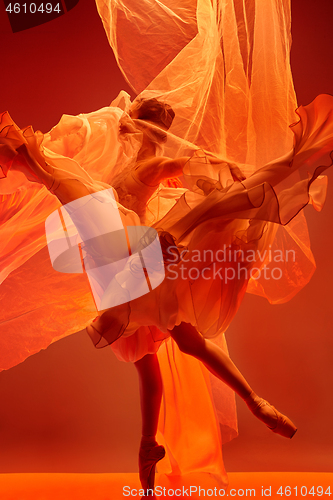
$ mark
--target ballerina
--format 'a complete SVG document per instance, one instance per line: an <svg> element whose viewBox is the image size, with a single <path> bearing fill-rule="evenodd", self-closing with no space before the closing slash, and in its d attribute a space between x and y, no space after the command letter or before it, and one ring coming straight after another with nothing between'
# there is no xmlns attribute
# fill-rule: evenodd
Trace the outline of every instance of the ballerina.
<svg viewBox="0 0 333 500"><path fill-rule="evenodd" d="M33 148L33 139L31 135L26 139L11 120L8 114L3 115L0 143L8 158L6 165L1 167L6 174L11 169L18 169L25 173L28 179L43 184L65 205L79 198L109 187L102 183L96 182L82 169L71 178L71 174L49 164L42 153L36 154ZM203 337L191 323L182 322L168 331L181 351L198 359L217 377L231 387L246 403L254 415L262 421L274 432L290 439L295 433L297 429L292 422L264 400L256 395L241 373L227 355L217 346ZM140 393L142 413L142 437L139 456L140 478L144 491L154 490L154 473L156 463L164 457L165 449L156 443L156 434L162 394L162 382L156 352L144 356L135 362L140 381ZM162 157L156 157L153 146L146 137L139 152L137 165L133 168L138 181L145 185L146 192L141 190L145 205L162 180L180 175L191 158L185 157L174 160ZM109 343L118 339L125 331L127 324L121 325L121 335L116 327L123 317L123 310L128 314L128 303L107 310L86 329L95 343L96 336L105 338ZM243 206L237 190L235 195L227 196L227 205L233 211L232 205L234 201L239 211L248 208L248 203ZM133 119L143 119L135 106L131 114ZM141 224L125 206L125 215L130 215L136 224ZM211 187L205 190L205 197L217 189ZM124 188L129 192L131 179L129 183L125 177ZM152 185L146 184L149 179L153 180ZM129 223L125 216L122 221ZM106 247L98 250L106 252ZM259 179L264 175L260 172ZM90 221L83 221L86 225Z"/></svg>

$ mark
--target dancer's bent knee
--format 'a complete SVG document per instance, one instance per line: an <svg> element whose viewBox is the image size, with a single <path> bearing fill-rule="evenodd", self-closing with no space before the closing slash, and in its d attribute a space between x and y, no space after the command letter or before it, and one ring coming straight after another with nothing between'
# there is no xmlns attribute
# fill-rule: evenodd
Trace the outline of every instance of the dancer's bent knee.
<svg viewBox="0 0 333 500"><path fill-rule="evenodd" d="M196 357L200 357L200 355L205 347L205 340L203 336L197 331L195 327L188 323L182 323L179 325L175 326L173 330L171 330L171 336L176 343L178 347L183 353L191 355Z"/></svg>

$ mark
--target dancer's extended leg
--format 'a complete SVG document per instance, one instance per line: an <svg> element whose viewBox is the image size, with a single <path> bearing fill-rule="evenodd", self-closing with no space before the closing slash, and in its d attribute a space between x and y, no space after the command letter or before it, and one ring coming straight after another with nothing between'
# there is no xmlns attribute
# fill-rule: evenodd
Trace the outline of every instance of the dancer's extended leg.
<svg viewBox="0 0 333 500"><path fill-rule="evenodd" d="M154 488L154 479L156 463L164 457L165 453L163 446L159 446L155 438L157 430L162 394L162 380L158 360L156 354L148 354L135 363L139 377L139 382L140 398L142 418L142 436L139 455L139 467L140 479L143 489L150 494Z"/></svg>
<svg viewBox="0 0 333 500"><path fill-rule="evenodd" d="M256 395L244 377L226 353L216 345L202 336L191 324L186 323L182 323L171 330L171 335L182 352L193 356L204 363L209 370L238 394L246 403L253 414L267 425L270 429L279 434L290 438L295 434L296 428L292 422L264 400Z"/></svg>
<svg viewBox="0 0 333 500"><path fill-rule="evenodd" d="M203 362L208 369L216 376L222 380L244 400L251 396L252 390L249 384L229 357L223 350L213 343L205 338L189 323L182 323L178 326L175 326L171 333L172 338L175 340L180 350L185 353L193 356Z"/></svg>

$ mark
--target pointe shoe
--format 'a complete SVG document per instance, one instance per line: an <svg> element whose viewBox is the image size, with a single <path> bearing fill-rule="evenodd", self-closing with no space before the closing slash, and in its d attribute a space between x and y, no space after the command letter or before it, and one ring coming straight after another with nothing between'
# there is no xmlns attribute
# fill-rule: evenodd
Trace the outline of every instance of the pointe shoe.
<svg viewBox="0 0 333 500"><path fill-rule="evenodd" d="M245 401L248 406L250 410L259 420L263 421L270 430L275 433L287 438L291 438L296 434L297 428L289 418L278 411L275 407L271 405L265 400L257 396L253 397L252 395ZM268 413L265 411L265 407L268 407L273 411Z"/></svg>
<svg viewBox="0 0 333 500"><path fill-rule="evenodd" d="M141 485L145 492L145 496L154 496L155 470L157 462L164 458L165 454L165 450L164 447L156 443L150 446L148 444L144 446L141 445L139 455L139 474Z"/></svg>

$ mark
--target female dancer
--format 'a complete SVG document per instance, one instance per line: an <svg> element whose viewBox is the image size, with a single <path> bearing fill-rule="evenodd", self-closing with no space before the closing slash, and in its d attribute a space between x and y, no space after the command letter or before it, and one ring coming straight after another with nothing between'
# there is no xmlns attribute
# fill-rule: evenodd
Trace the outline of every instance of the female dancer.
<svg viewBox="0 0 333 500"><path fill-rule="evenodd" d="M278 185L281 178L287 178L291 170L300 169L295 153L293 153L295 167L290 169L289 158L285 162L289 173L285 172L281 161L274 166L268 165L244 181L236 180L232 188L218 188L213 182L203 181L197 185L204 187L200 202L188 213L169 227L167 217L158 223L161 228L173 228L179 242L189 233L195 233L189 245L190 252L195 250L194 246L203 227L207 230L211 221L229 221L232 213L237 213L238 217L247 218L251 212L253 219L257 218L261 232L263 224L263 212L273 219L276 200L270 196L270 188L278 199L285 199L285 192L281 193L274 189L274 182ZM25 132L25 136L15 126L7 114L3 114L1 133L2 154L7 156L7 163L1 167L6 174L11 169L22 170L30 180L43 184L65 205L77 199L98 191L109 186L96 182L82 169L75 172L75 177L51 164L37 148L35 138ZM175 326L167 329L181 351L191 355L202 361L213 374L226 383L246 402L250 410L274 432L286 437L292 437L297 430L292 422L255 394L245 379L227 355L218 347L206 338L190 323L182 321L178 324L173 320ZM140 448L140 479L145 490L153 489L155 464L164 456L164 448L158 445L155 439L162 392L162 383L156 353L148 353L135 363L140 379L140 389L142 413L142 440ZM154 145L145 134L133 173L141 184L142 199L146 203L162 180L180 175L191 158L185 157L175 160L155 156ZM93 340L103 337L110 343L110 338L116 340L119 336L119 326L121 333L131 333L132 311L128 311L128 303L105 311L87 330ZM132 173L124 179L123 188L130 193L131 183L134 178ZM136 106L131 114L134 119L143 120L139 110ZM295 184L292 188L300 197L303 193L304 187ZM174 288L168 277L160 287ZM212 194L214 197L215 215L210 214ZM153 314L149 321L145 318L143 324L154 324ZM145 307L145 296L138 306ZM130 214L134 223L139 224L134 215ZM120 325L125 316L123 312L130 317ZM154 180L151 186L146 183L150 178ZM124 223L128 212L121 207L125 214ZM298 205L294 205L294 210L298 210ZM164 302L159 306L163 310ZM184 236L179 236L181 229ZM223 321L230 322L230 317ZM258 241L264 240L260 236Z"/></svg>

